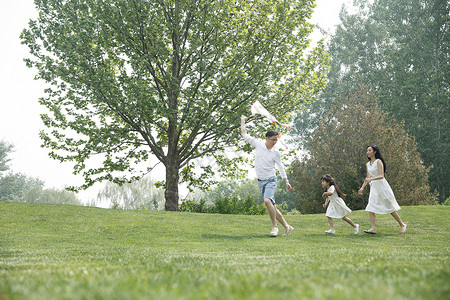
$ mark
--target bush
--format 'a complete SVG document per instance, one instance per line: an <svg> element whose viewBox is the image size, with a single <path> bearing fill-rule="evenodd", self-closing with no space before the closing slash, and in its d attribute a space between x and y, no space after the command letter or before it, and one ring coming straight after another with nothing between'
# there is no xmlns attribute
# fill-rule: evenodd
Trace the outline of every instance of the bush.
<svg viewBox="0 0 450 300"><path fill-rule="evenodd" d="M185 212L206 213L213 213L213 205L207 205L205 199L201 199L197 204L194 200L183 200L180 205L179 210Z"/></svg>
<svg viewBox="0 0 450 300"><path fill-rule="evenodd" d="M450 205L450 197L448 197L444 202L443 204L446 205Z"/></svg>
<svg viewBox="0 0 450 300"><path fill-rule="evenodd" d="M180 205L180 211L188 212L205 213L231 214L254 215L262 215L266 213L266 209L264 204L258 204L253 198L249 196L241 200L237 197L227 198L223 198L219 199L213 204L207 204L205 199L201 199L198 203L193 200L187 200L183 201Z"/></svg>

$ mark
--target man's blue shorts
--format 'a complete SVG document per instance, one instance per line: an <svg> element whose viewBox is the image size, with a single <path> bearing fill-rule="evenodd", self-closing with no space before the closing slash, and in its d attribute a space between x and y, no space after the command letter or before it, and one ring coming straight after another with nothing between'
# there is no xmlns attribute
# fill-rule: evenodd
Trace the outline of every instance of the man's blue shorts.
<svg viewBox="0 0 450 300"><path fill-rule="evenodd" d="M258 179L258 186L260 190L263 197L264 198L269 198L273 204L274 206L275 204L275 200L274 196L277 186L277 178L278 177L274 176L264 180L262 180Z"/></svg>

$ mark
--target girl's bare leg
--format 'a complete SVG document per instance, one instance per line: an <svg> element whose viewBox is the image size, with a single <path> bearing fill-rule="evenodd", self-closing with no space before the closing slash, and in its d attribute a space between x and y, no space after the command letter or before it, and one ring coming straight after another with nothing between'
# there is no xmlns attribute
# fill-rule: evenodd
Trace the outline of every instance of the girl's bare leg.
<svg viewBox="0 0 450 300"><path fill-rule="evenodd" d="M345 216L342 218L342 219L348 223L354 228L356 227L356 225L352 220Z"/></svg>
<svg viewBox="0 0 450 300"><path fill-rule="evenodd" d="M330 229L334 230L333 223L333 222L332 218L328 217L328 221L330 226Z"/></svg>

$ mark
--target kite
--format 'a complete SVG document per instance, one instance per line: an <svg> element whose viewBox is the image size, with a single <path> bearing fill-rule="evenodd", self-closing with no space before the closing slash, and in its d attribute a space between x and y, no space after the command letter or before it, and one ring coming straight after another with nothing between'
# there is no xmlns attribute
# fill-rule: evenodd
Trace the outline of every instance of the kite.
<svg viewBox="0 0 450 300"><path fill-rule="evenodd" d="M282 142L280 137L277 123L282 126L286 127L290 130L289 126L286 125L281 123L268 111L262 105L257 99L253 104L252 103L251 110L252 116L256 116L254 115L259 114L269 119L275 126L278 133L278 138L283 146L287 149L289 148Z"/></svg>

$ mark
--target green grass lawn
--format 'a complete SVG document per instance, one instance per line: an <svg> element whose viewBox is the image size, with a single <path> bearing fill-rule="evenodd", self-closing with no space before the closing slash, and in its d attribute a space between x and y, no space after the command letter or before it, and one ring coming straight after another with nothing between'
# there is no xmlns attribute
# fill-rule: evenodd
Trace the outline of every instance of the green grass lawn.
<svg viewBox="0 0 450 300"><path fill-rule="evenodd" d="M115 210L74 206L0 202L0 300L14 299L450 299L449 229L450 208L445 206L427 206L403 207L399 214L408 225L407 233L400 236L398 223L389 215L377 215L377 235L360 234L355 236L351 227L342 220L335 220L336 236L328 236L323 231L329 228L325 214L286 216L287 221L296 228L290 236L269 237L270 223L268 216L251 216ZM364 229L369 227L369 215L363 211L355 211L348 216Z"/></svg>

